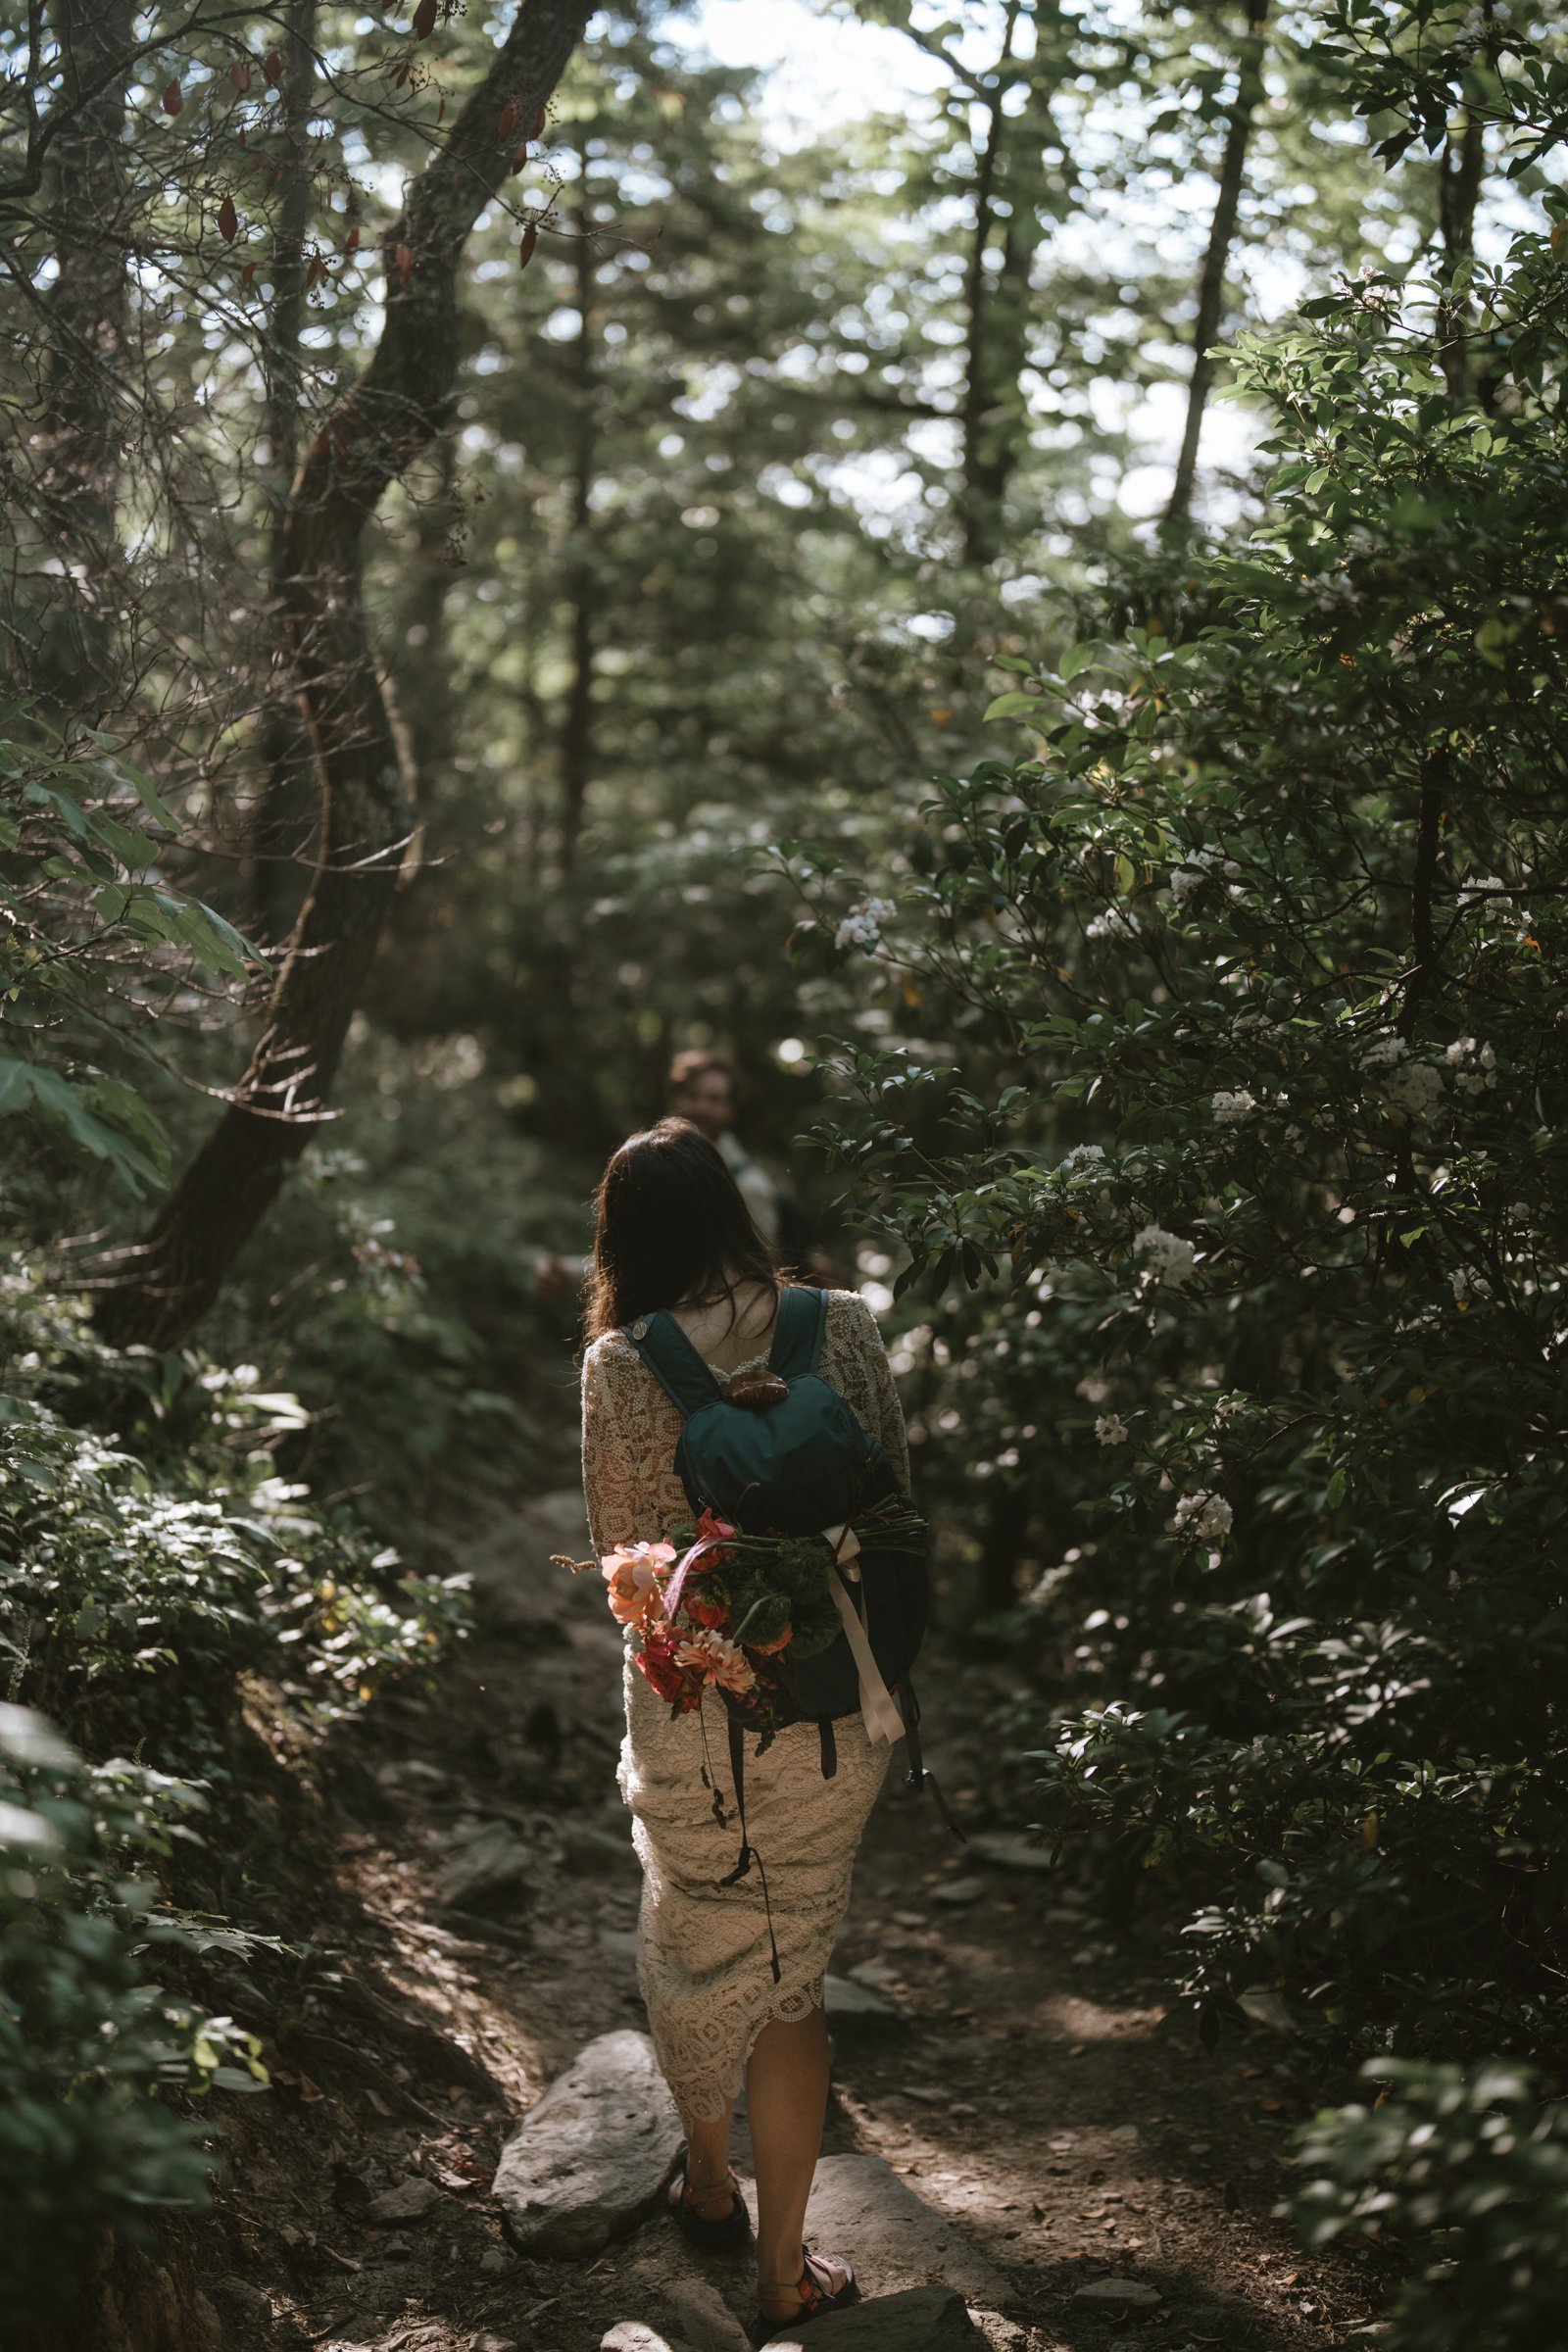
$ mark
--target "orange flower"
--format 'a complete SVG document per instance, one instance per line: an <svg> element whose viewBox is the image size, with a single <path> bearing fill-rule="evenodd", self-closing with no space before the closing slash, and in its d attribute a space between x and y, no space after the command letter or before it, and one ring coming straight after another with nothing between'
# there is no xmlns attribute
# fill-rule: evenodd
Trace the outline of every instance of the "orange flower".
<svg viewBox="0 0 1568 2352"><path fill-rule="evenodd" d="M693 1594L688 1588L683 1600L683 1613L696 1625L705 1629L720 1629L727 1623L729 1614L727 1603L717 1598Z"/></svg>
<svg viewBox="0 0 1568 2352"><path fill-rule="evenodd" d="M660 1575L676 1557L673 1546L665 1543L643 1543L619 1546L600 1559L610 1606L618 1623L640 1628L664 1616Z"/></svg>

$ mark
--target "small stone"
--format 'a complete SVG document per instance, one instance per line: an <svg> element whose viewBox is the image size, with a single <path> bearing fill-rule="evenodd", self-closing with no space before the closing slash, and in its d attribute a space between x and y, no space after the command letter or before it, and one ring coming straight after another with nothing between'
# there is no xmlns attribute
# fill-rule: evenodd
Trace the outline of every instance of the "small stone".
<svg viewBox="0 0 1568 2352"><path fill-rule="evenodd" d="M926 1926L927 1922L924 1914L906 1910L893 1912L892 1917L894 1923L906 1929L916 1930Z"/></svg>
<svg viewBox="0 0 1568 2352"><path fill-rule="evenodd" d="M1164 2299L1159 2290L1141 2281L1112 2277L1091 2281L1077 2289L1072 2299L1075 2304L1098 2309L1134 2310L1144 2311L1155 2308Z"/></svg>
<svg viewBox="0 0 1568 2352"><path fill-rule="evenodd" d="M988 1892L987 1882L978 1876L962 1876L938 1886L934 1891L934 1900L952 1907L967 1906L981 1899Z"/></svg>
<svg viewBox="0 0 1568 2352"><path fill-rule="evenodd" d="M716 2286L710 2279L688 2274L665 2278L662 2297L669 2316L662 2321L670 2332L671 2347L689 2347L691 2352L750 2352L748 2335Z"/></svg>
<svg viewBox="0 0 1568 2352"><path fill-rule="evenodd" d="M877 1988L885 1988L899 1982L900 1974L898 1968L886 1960L873 1958L854 1965L846 1972L849 1979L858 1984Z"/></svg>
<svg viewBox="0 0 1568 2352"><path fill-rule="evenodd" d="M1141 2138L1141 2129L1137 2124L1129 2122L1112 2128L1105 2134L1106 2139L1113 2143L1128 2145L1137 2144Z"/></svg>
<svg viewBox="0 0 1568 2352"><path fill-rule="evenodd" d="M578 1876L605 1876L618 1873L635 1874L640 1868L629 1834L614 1835L578 1822L568 1822L563 1835L562 1866L570 1874Z"/></svg>
<svg viewBox="0 0 1568 2352"><path fill-rule="evenodd" d="M1043 1875L1049 1875L1055 1868L1048 1850L1022 1835L999 1832L976 1835L968 1840L968 1851L974 1859L999 1869Z"/></svg>
<svg viewBox="0 0 1568 2352"><path fill-rule="evenodd" d="M270 2323L273 2315L272 2299L265 2290L236 2276L224 2276L212 2282L206 2290L211 2298L228 2310Z"/></svg>
<svg viewBox="0 0 1568 2352"><path fill-rule="evenodd" d="M472 2339L468 2352L520 2352L516 2339L503 2336L486 2329Z"/></svg>
<svg viewBox="0 0 1568 2352"><path fill-rule="evenodd" d="M364 2209L367 2220L379 2224L400 2224L424 2218L444 2202L441 2192L431 2180L416 2175L371 2198Z"/></svg>
<svg viewBox="0 0 1568 2352"><path fill-rule="evenodd" d="M824 1981L824 2006L830 2026L850 2035L905 2027L906 2022L898 2007L881 1991L874 1986L829 1974Z"/></svg>
<svg viewBox="0 0 1568 2352"><path fill-rule="evenodd" d="M585 2047L569 2070L557 2079L505 2146L493 2187L510 2237L518 2250L569 2258L598 2251L651 2211L671 2173L682 2136L679 2118L646 2034L625 2029L598 2036Z"/></svg>
<svg viewBox="0 0 1568 2352"><path fill-rule="evenodd" d="M786 2328L770 2340L770 2352L986 2352L986 2340L975 2326L961 2294L942 2285L923 2285L815 2318L795 2333Z"/></svg>
<svg viewBox="0 0 1568 2352"><path fill-rule="evenodd" d="M510 2269L513 2259L503 2247L491 2246L479 2256L478 2269L482 2274L495 2275Z"/></svg>
<svg viewBox="0 0 1568 2352"><path fill-rule="evenodd" d="M600 2352L674 2352L668 2340L650 2327L636 2321L621 2321L612 2326L601 2339Z"/></svg>
<svg viewBox="0 0 1568 2352"><path fill-rule="evenodd" d="M612 1958L635 1961L638 1950L638 1936L634 1930L613 1928L602 1928L597 1936L600 1948Z"/></svg>
<svg viewBox="0 0 1568 2352"><path fill-rule="evenodd" d="M532 1852L505 1822L482 1822L457 1844L435 1880L441 1902L455 1909L479 1912L515 1903L527 1894L538 1869Z"/></svg>

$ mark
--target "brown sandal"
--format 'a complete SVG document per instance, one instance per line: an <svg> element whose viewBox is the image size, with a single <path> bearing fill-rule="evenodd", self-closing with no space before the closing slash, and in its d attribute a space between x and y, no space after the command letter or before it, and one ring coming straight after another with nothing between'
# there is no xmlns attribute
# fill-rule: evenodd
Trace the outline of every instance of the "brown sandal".
<svg viewBox="0 0 1568 2352"><path fill-rule="evenodd" d="M688 2151L684 2145L679 2152L677 2173L668 2192L669 2209L673 2220L691 2244L703 2250L718 2250L748 2243L752 2233L750 2215L731 2167L728 2177L733 2198L730 2213L710 2219L695 2210L687 2179Z"/></svg>
<svg viewBox="0 0 1568 2352"><path fill-rule="evenodd" d="M752 2345L759 2348L828 2312L847 2308L859 2300L859 2287L852 2267L840 2257L827 2257L845 2272L844 2284L835 2290L830 2286L823 2258L813 2257L808 2248L804 2250L804 2268L796 2288L801 2299L798 2309L786 2317L772 2317L760 2310L750 2331Z"/></svg>

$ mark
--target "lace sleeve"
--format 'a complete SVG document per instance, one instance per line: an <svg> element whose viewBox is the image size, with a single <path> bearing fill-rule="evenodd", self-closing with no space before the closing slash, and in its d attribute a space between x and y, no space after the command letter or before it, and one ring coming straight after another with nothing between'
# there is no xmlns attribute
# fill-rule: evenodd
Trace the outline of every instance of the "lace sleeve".
<svg viewBox="0 0 1568 2352"><path fill-rule="evenodd" d="M622 1542L655 1541L690 1515L673 1464L681 1426L679 1413L644 1367L635 1349L615 1333L596 1342L584 1357L582 1381L582 1464L584 1493L593 1546L601 1555Z"/></svg>
<svg viewBox="0 0 1568 2352"><path fill-rule="evenodd" d="M826 1379L845 1398L864 1428L882 1444L903 1492L909 1493L910 1463L903 1411L888 1357L875 1318L859 1294L851 1292L830 1292L821 1369Z"/></svg>

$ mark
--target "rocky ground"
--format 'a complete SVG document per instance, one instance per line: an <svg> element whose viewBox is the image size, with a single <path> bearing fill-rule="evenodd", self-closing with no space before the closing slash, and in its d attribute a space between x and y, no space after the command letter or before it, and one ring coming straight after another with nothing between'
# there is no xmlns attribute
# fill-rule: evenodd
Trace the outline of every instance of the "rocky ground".
<svg viewBox="0 0 1568 2352"><path fill-rule="evenodd" d="M263 2035L276 2089L230 2106L220 2215L198 2231L207 2341L239 2352L740 2352L753 2300L747 2260L697 2258L659 2212L633 2222L668 2169L676 2132L662 2088L647 2071L633 1963L637 1873L612 1774L619 1734L618 1642L596 1586L549 1567L549 1553L581 1545L576 1496L563 1494L491 1527L472 1550L481 1631L431 1693L390 1697L347 1742L299 1861L301 1959L223 1980L222 1997ZM1283 2352L1340 2345L1365 2311L1352 2272L1302 2262L1277 2219L1286 2132L1300 2111L1265 2028L1213 2056L1163 2025L1162 1987L1148 1956L1105 1931L1076 1888L988 1810L981 1688L926 1673L929 1750L972 1841L960 1848L894 1777L867 1838L832 1985L837 2085L811 2229L819 2243L853 2255L870 2300L859 2315L811 2328L813 2352L1094 2351L1128 2340L1154 2352ZM551 2084L580 2070L534 2117Z"/></svg>

